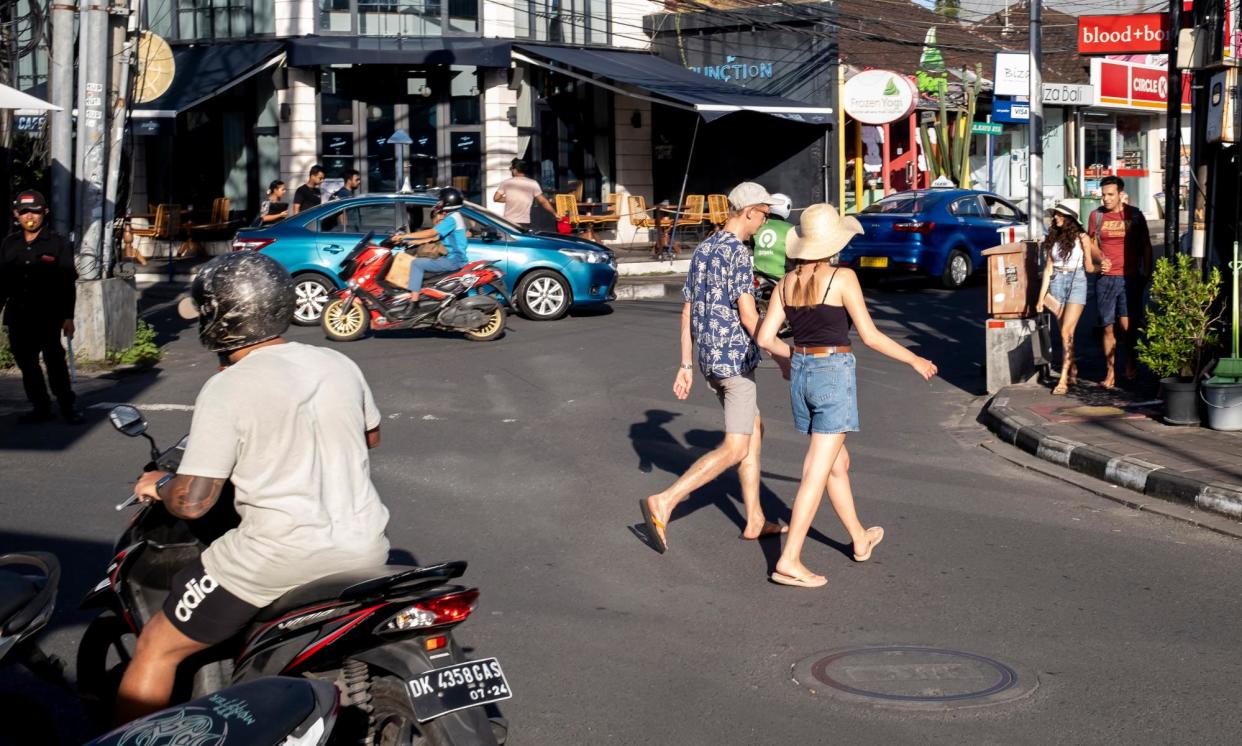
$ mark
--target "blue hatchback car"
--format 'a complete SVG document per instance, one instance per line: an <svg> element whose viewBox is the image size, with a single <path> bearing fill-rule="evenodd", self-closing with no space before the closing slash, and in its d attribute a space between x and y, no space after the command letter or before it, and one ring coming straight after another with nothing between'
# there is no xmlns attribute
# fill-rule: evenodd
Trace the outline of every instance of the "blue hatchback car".
<svg viewBox="0 0 1242 746"><path fill-rule="evenodd" d="M437 199L427 192L359 196L323 204L269 226L241 230L234 239L233 250L259 250L280 262L295 279L298 297L294 321L301 325L317 325L332 292L345 286L338 274L342 260L368 231L376 231L377 241L400 228L413 231L431 227L430 212ZM461 210L471 236L467 251L469 260L493 260L505 275L504 279L518 311L532 320L557 320L574 307L602 306L615 299L617 267L614 253L602 245L575 237L529 232L469 201Z"/></svg>
<svg viewBox="0 0 1242 746"><path fill-rule="evenodd" d="M1003 243L998 232L1002 228L1026 226L1027 217L1019 208L1003 198L990 192L958 189L929 189L897 193L879 200L855 216L863 226L865 234L854 237L840 255L840 264L857 269L863 277L872 272L901 272L925 274L941 280L945 287L952 289L960 288L975 271L984 267L982 251Z"/></svg>

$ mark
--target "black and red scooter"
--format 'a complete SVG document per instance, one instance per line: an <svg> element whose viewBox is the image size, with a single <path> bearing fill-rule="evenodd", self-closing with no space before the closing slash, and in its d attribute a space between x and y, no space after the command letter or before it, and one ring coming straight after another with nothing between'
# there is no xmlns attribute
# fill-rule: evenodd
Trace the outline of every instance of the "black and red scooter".
<svg viewBox="0 0 1242 746"><path fill-rule="evenodd" d="M507 737L507 723L485 711L512 694L497 659L468 660L452 634L455 627L468 618L476 606L479 590L449 583L465 573L466 562L450 562L426 567L390 565L329 576L292 590L264 609L242 635L185 661L174 696L178 702L206 695L228 686L274 675L302 677L333 683L340 690L341 711L332 738L351 743L499 744ZM191 522L174 517L158 502L142 505L133 496L117 508L141 505L116 544L114 556L101 580L83 601L83 608L100 608L103 613L88 625L79 649L77 668L80 692L103 712L109 713L136 635L162 605L174 574L238 521L229 486L207 516ZM162 453L148 433L142 413L130 405L114 407L108 416L117 431L149 440L152 460L145 468L176 472L188 438Z"/></svg>

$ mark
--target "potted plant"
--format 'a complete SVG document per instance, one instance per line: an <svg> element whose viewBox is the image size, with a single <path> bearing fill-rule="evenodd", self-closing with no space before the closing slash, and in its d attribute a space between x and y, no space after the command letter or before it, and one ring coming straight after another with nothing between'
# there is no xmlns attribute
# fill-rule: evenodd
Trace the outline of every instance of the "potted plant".
<svg viewBox="0 0 1242 746"><path fill-rule="evenodd" d="M1214 310L1221 284L1220 272L1214 267L1206 280L1188 255L1178 255L1172 260L1164 256L1156 262L1150 290L1151 302L1145 330L1137 344L1138 360L1160 376L1165 408L1164 420L1171 424L1190 425L1199 423L1197 380L1202 369L1202 359L1204 348L1215 343L1219 332L1213 327L1220 318L1221 311Z"/></svg>

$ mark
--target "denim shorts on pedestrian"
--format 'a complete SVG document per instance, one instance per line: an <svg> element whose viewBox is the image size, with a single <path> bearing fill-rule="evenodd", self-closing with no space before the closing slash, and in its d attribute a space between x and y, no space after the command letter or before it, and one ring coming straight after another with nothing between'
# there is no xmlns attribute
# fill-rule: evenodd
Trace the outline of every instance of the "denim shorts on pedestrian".
<svg viewBox="0 0 1242 746"><path fill-rule="evenodd" d="M1084 270L1080 270L1068 272L1054 271L1049 286L1049 294L1062 304L1086 305L1088 280Z"/></svg>
<svg viewBox="0 0 1242 746"><path fill-rule="evenodd" d="M818 433L825 434L855 432L859 431L855 357L849 353L837 353L819 356L794 352L791 364L791 400L795 429L802 434Z"/></svg>
<svg viewBox="0 0 1242 746"><path fill-rule="evenodd" d="M1128 318L1141 311L1141 281L1136 277L1104 275L1100 277L1097 283L1096 296L1101 325L1110 326L1120 318Z"/></svg>

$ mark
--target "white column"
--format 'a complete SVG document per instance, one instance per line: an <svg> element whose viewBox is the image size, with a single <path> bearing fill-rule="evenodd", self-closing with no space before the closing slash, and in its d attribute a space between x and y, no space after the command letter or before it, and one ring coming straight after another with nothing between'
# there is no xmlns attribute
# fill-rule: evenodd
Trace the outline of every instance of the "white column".
<svg viewBox="0 0 1242 746"><path fill-rule="evenodd" d="M315 33L316 27L316 0L274 0L274 18L275 32L278 37L297 37Z"/></svg>
<svg viewBox="0 0 1242 746"><path fill-rule="evenodd" d="M626 48L646 49L650 47L650 41L646 39L642 29L644 16L663 11L663 4L646 0L611 0L611 30L613 47Z"/></svg>
<svg viewBox="0 0 1242 746"><path fill-rule="evenodd" d="M315 164L318 156L317 139L316 70L289 67L286 72L287 87L277 92L281 115L279 130L280 138L280 171L283 179L291 192L305 182L309 168Z"/></svg>
<svg viewBox="0 0 1242 746"><path fill-rule="evenodd" d="M508 87L508 69L486 69L484 73L483 109L484 113L484 162L483 197L484 205L491 211L502 213L504 209L492 199L500 182L509 177L509 163L517 156L518 136L517 127L509 122L509 109L517 105L517 93Z"/></svg>
<svg viewBox="0 0 1242 746"><path fill-rule="evenodd" d="M617 94L614 98L615 124L614 130L616 167L614 192L621 195L621 213L615 237L606 242L612 244L650 243L651 239L651 229L638 229L631 223L628 196L632 194L644 196L648 206L654 205L651 139L651 106L649 102Z"/></svg>

